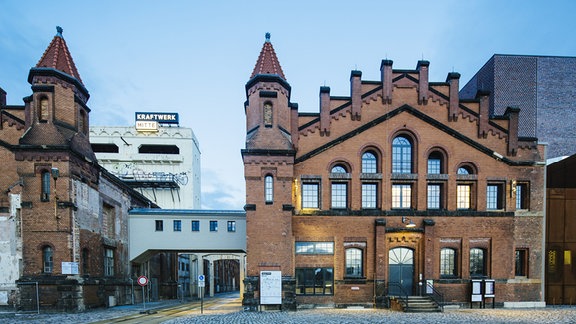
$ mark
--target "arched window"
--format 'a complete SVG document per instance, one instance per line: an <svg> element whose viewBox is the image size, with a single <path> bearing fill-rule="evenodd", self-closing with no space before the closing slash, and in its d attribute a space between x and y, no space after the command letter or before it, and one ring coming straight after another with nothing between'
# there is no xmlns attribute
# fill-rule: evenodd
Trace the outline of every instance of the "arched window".
<svg viewBox="0 0 576 324"><path fill-rule="evenodd" d="M475 178L475 169L471 165L467 164L463 164L458 167L457 174L457 209L475 209L475 205L476 187L474 176Z"/></svg>
<svg viewBox="0 0 576 324"><path fill-rule="evenodd" d="M486 265L485 250L480 248L471 248L470 251L470 277L479 277L486 276Z"/></svg>
<svg viewBox="0 0 576 324"><path fill-rule="evenodd" d="M39 120L42 121L47 121L49 118L49 107L48 103L49 103L48 99L45 97L44 97L40 99L39 108Z"/></svg>
<svg viewBox="0 0 576 324"><path fill-rule="evenodd" d="M347 208L348 194L347 188L348 184L348 180L345 176L347 172L346 168L342 165L337 165L331 168L331 176L332 180L331 185L331 208L336 209L340 209Z"/></svg>
<svg viewBox="0 0 576 324"><path fill-rule="evenodd" d="M442 248L440 258L440 277L457 277L457 271L456 250L451 248Z"/></svg>
<svg viewBox="0 0 576 324"><path fill-rule="evenodd" d="M268 203L272 203L273 201L273 178L271 175L267 175L266 177L265 175L264 187L265 185L265 202Z"/></svg>
<svg viewBox="0 0 576 324"><path fill-rule="evenodd" d="M331 170L331 173L347 173L346 168L344 166L340 165L338 165L334 166Z"/></svg>
<svg viewBox="0 0 576 324"><path fill-rule="evenodd" d="M362 154L362 173L377 173L377 169L378 165L377 164L377 160L375 154L371 152L366 152Z"/></svg>
<svg viewBox="0 0 576 324"><path fill-rule="evenodd" d="M43 273L52 273L53 271L53 251L52 247L48 246L44 246L42 251L43 265Z"/></svg>
<svg viewBox="0 0 576 324"><path fill-rule="evenodd" d="M346 277L363 277L363 256L362 249L358 248L347 248L345 253L346 261Z"/></svg>
<svg viewBox="0 0 576 324"><path fill-rule="evenodd" d="M399 136L394 139L392 145L392 173L412 173L412 145L408 138L403 136Z"/></svg>
<svg viewBox="0 0 576 324"><path fill-rule="evenodd" d="M49 201L50 197L50 181L51 175L49 171L43 171L41 174L41 201Z"/></svg>
<svg viewBox="0 0 576 324"><path fill-rule="evenodd" d="M458 170L457 174L461 175L465 175L474 174L474 173L473 169L469 166L465 165L466 166L460 166L458 169Z"/></svg>

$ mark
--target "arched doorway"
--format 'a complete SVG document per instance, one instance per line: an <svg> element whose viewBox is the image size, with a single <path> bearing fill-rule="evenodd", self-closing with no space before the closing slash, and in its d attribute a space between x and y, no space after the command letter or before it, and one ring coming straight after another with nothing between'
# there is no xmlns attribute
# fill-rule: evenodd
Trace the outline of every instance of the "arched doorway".
<svg viewBox="0 0 576 324"><path fill-rule="evenodd" d="M389 249L389 265L388 278L389 288L388 295L402 295L406 294L411 295L413 291L414 265L414 252L412 249L404 247Z"/></svg>

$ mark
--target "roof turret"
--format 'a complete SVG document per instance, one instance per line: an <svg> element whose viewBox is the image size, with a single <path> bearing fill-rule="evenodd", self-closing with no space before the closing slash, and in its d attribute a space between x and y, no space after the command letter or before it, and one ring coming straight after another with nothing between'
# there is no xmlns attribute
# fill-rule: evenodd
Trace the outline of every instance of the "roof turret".
<svg viewBox="0 0 576 324"><path fill-rule="evenodd" d="M57 33L37 64L35 68L52 68L68 75L74 78L83 85L82 81L62 34L63 30L60 26L56 26Z"/></svg>
<svg viewBox="0 0 576 324"><path fill-rule="evenodd" d="M266 39L259 56L252 74L251 79L258 75L268 74L269 75L277 75L283 79L286 80L283 72L271 42L270 41L270 33L266 33Z"/></svg>

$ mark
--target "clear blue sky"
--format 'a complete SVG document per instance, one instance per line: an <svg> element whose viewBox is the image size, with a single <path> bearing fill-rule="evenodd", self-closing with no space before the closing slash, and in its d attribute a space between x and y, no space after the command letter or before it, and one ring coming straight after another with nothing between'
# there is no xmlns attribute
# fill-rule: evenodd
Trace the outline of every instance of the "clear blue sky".
<svg viewBox="0 0 576 324"><path fill-rule="evenodd" d="M443 1L339 1L335 0L321 1L183 1L72 1L2 0L0 4L0 87L8 92L7 104L22 105L22 98L32 94L27 80L28 72L38 61L60 26L84 83L91 95L91 126L133 126L135 111L162 111L179 113L181 126L192 128L199 141L202 154L202 206L207 209L241 209L246 201L240 150L244 147L245 131L245 87L268 31L286 77L292 88L291 101L299 104L300 111L318 112L320 86L329 86L334 96L348 96L350 70L361 70L363 80L379 80L381 59L392 59L396 69L413 69L421 58L430 61L430 82L444 82L448 72L460 72L462 87L493 54L576 56L576 1L457 0Z"/></svg>

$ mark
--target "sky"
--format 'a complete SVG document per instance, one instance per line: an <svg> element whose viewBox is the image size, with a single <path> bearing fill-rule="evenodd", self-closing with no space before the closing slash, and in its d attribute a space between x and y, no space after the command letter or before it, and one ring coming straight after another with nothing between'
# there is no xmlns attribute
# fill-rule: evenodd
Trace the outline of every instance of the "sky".
<svg viewBox="0 0 576 324"><path fill-rule="evenodd" d="M181 126L191 128L199 142L201 154L201 209L238 210L245 205L245 188L241 150L245 145L246 124L244 110L245 88L268 32L286 78L292 89L290 101L298 104L300 112L319 112L319 87L328 85L333 96L350 96L350 71L361 70L363 80L380 81L380 63L384 59L392 60L394 69L415 69L418 59L430 61L430 82L444 82L449 72L461 73L460 86L464 86L494 54L576 56L576 15L576 1L458 0L416 1L363 1L313 0L269 1L254 0L170 1L124 0L75 1L0 0L0 87L6 91L8 105L23 105L22 98L32 94L27 78L29 70L36 65L56 33L56 26L63 27L63 34L83 82L90 93L90 126L133 126L135 112L178 112Z"/></svg>

